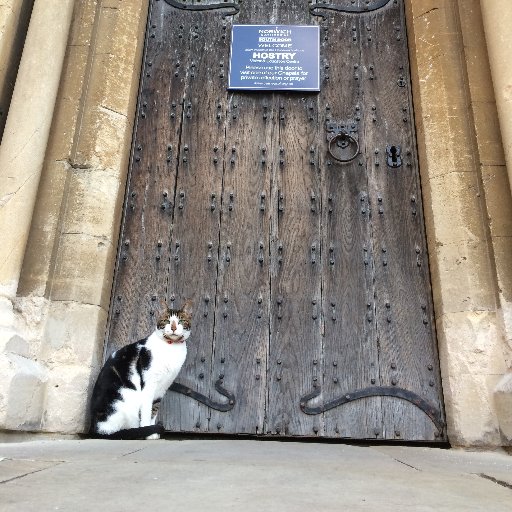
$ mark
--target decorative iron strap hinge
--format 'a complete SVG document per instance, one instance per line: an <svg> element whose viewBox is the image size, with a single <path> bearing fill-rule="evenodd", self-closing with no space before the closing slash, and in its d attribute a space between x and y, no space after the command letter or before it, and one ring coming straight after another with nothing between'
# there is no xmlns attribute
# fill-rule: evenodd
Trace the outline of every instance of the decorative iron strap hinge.
<svg viewBox="0 0 512 512"><path fill-rule="evenodd" d="M236 404L235 396L222 387L222 380L216 380L215 387L218 393L228 398L228 403L222 403L216 402L194 390L182 384L175 382L168 389L192 398L201 403L211 408L221 412L229 412Z"/></svg>
<svg viewBox="0 0 512 512"><path fill-rule="evenodd" d="M385 396L397 398L408 401L419 408L430 418L437 428L440 433L443 431L445 425L441 417L440 411L428 402L415 393L402 388L392 387L370 387L348 393L321 406L313 407L308 406L307 402L316 398L321 394L321 389L319 385L315 390L303 397L300 401L300 408L305 414L312 415L317 415L344 404L364 398L371 397L380 397Z"/></svg>
<svg viewBox="0 0 512 512"><path fill-rule="evenodd" d="M371 12L382 8L394 0L375 0L375 2L365 1L365 5L362 7L355 5L353 1L350 5L346 5L320 4L319 3L311 5L309 9L311 14L312 15L321 17L325 19L326 15L319 13L318 10L329 10L344 13L355 13L355 14Z"/></svg>
<svg viewBox="0 0 512 512"><path fill-rule="evenodd" d="M213 3L211 4L206 3L204 4L189 4L176 0L164 0L167 4L175 8L183 10L194 11L219 10L217 9L232 9L232 12L224 13L229 16L236 15L240 11L240 7L234 2Z"/></svg>

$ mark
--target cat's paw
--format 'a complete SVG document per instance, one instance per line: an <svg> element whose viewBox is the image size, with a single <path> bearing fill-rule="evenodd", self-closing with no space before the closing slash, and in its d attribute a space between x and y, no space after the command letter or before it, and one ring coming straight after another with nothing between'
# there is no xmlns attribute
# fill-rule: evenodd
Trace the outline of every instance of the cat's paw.
<svg viewBox="0 0 512 512"><path fill-rule="evenodd" d="M146 440L156 440L160 439L160 435L156 433L151 435L147 437L146 436Z"/></svg>

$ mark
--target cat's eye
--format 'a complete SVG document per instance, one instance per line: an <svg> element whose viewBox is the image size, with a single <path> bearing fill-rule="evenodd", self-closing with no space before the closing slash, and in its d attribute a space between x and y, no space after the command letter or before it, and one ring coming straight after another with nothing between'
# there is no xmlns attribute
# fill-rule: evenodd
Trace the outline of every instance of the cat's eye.
<svg viewBox="0 0 512 512"><path fill-rule="evenodd" d="M160 320L157 324L158 329L163 329L168 322L168 319L162 319L164 320Z"/></svg>
<svg viewBox="0 0 512 512"><path fill-rule="evenodd" d="M180 322L185 329L190 329L190 323L189 321L182 318L180 318Z"/></svg>

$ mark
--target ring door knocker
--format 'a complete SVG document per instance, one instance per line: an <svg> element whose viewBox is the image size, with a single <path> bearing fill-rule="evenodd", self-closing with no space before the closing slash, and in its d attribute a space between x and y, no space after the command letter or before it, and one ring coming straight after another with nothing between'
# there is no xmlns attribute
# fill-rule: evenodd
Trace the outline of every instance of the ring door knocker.
<svg viewBox="0 0 512 512"><path fill-rule="evenodd" d="M350 120L343 123L339 123L327 122L327 129L328 153L334 160L340 163L351 163L359 154L359 150L360 150L357 131L357 125L354 121ZM348 148L351 148L348 151L348 155L341 154L341 152L346 153Z"/></svg>

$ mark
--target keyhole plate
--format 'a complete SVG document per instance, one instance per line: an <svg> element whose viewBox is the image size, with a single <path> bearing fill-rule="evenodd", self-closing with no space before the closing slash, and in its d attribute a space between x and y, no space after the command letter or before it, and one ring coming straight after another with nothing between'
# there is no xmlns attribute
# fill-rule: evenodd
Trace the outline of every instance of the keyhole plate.
<svg viewBox="0 0 512 512"><path fill-rule="evenodd" d="M401 146L389 145L386 147L387 159L387 165L392 168L397 168L402 165L401 150Z"/></svg>

